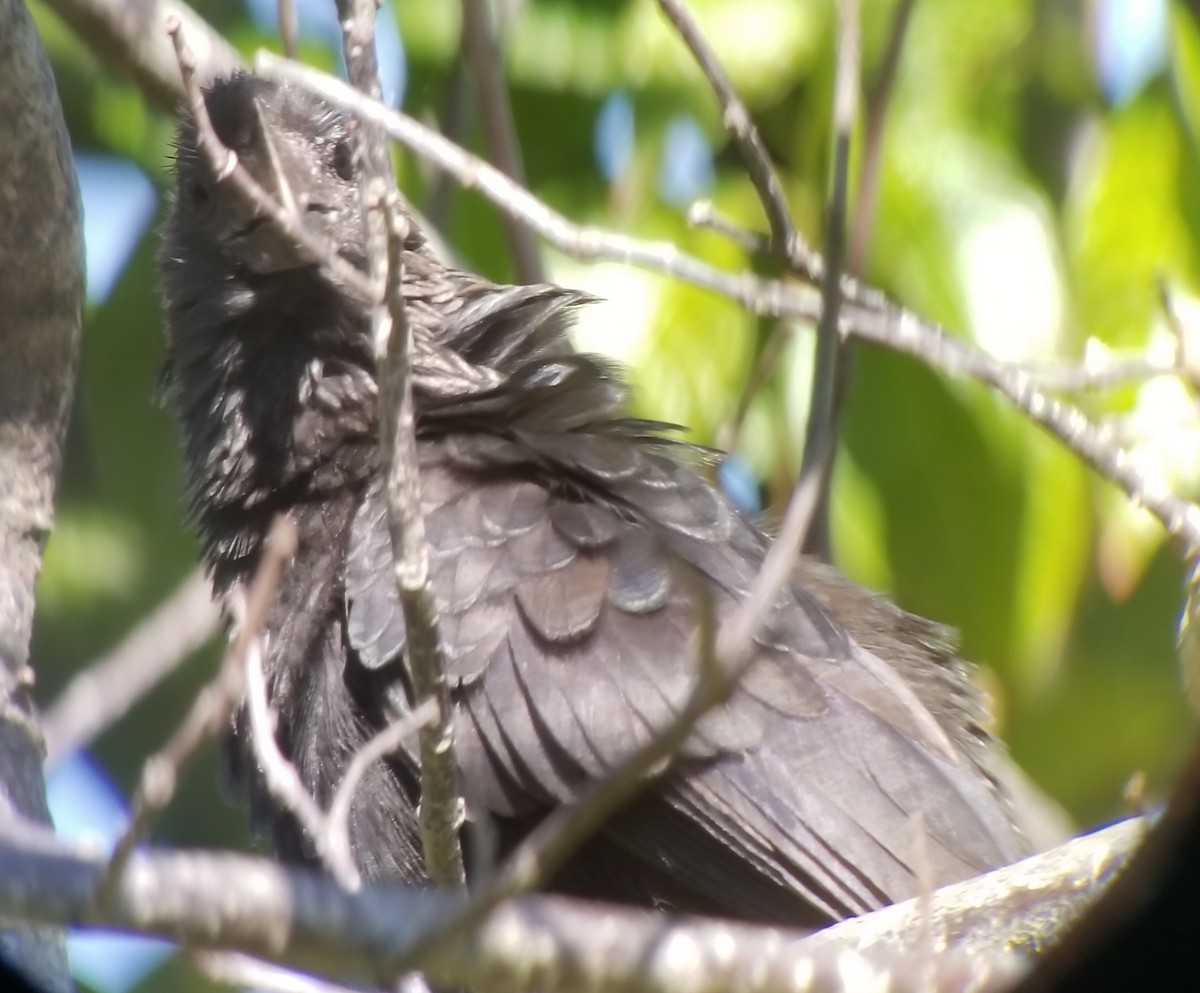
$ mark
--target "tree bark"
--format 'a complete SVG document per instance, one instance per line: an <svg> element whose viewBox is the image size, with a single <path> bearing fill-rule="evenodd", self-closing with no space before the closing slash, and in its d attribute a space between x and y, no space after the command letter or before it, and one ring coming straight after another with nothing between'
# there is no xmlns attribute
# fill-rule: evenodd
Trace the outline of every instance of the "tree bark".
<svg viewBox="0 0 1200 993"><path fill-rule="evenodd" d="M49 823L43 774L44 745L29 693L33 680L28 656L37 581L44 543L53 521L53 504L78 361L84 286L80 198L66 128L51 70L26 6L19 0L0 0L0 117L6 134L0 145L0 387L0 802L30 819ZM0 933L0 951L49 990L70 990L62 933L58 930L21 927Z"/></svg>

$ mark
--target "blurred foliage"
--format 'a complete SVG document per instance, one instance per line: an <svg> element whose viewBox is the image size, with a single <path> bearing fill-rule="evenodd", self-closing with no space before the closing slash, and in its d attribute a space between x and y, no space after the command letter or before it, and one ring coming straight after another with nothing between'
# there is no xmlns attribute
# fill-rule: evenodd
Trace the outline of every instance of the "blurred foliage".
<svg viewBox="0 0 1200 993"><path fill-rule="evenodd" d="M1088 347L1140 352L1166 340L1155 281L1164 277L1183 301L1200 291L1200 27L1184 4L1171 4L1164 63L1122 102L1109 101L1093 53L1099 4L1028 0L983 4L925 0L916 5L887 117L877 211L865 274L898 299L1011 360L1079 359ZM1121 786L1136 769L1147 771L1153 795L1162 795L1192 733L1178 686L1173 643L1182 579L1175 551L1112 489L980 386L945 380L895 355L858 349L834 495L833 530L839 562L850 575L891 592L904 606L959 628L965 653L988 668L1004 733L1018 761L1085 826L1122 813ZM684 48L648 0L532 0L510 5L506 31L511 96L531 187L573 219L677 243L723 267L758 265L713 232L691 230L657 185L667 129L680 114L692 115L712 145L716 173L710 194L719 210L747 227L762 228L763 217L710 93ZM149 611L195 562L184 518L174 427L153 399L163 343L154 268L158 221L147 229L110 297L88 312L84 362L58 522L47 553L35 646L42 701ZM615 266L588 267L551 255L553 275L607 298L582 319L581 342L631 362L641 411L690 426L701 443L720 439L772 327L709 293ZM762 128L799 225L819 242L827 183L835 8L829 0L694 0L702 24ZM129 157L166 193L170 125L126 82L114 78L37 2L32 3L52 56L76 149ZM809 385L811 329L798 327L747 415L738 443L776 512L798 465ZM1097 417L1144 411L1134 441L1144 465L1193 496L1200 464L1194 395L1159 405L1160 383L1083 398ZM459 5L405 1L397 12L407 59L406 109L419 117L439 119L447 106L459 44ZM154 693L98 744L97 753L125 789L134 784L140 759L163 739L214 662L214 648ZM157 834L174 842L215 844L244 839L244 817L219 799L208 755ZM511 277L500 222L478 196L456 194L444 227L463 263L499 280ZM636 134L627 168L611 183L600 176L592 136L602 103L617 90L629 95ZM279 45L233 0L199 6L249 56L258 44ZM876 78L895 0L863 0L864 79ZM432 186L424 164L399 153L400 176L418 205ZM309 60L333 66L336 55L309 38ZM461 141L481 151L477 112Z"/></svg>

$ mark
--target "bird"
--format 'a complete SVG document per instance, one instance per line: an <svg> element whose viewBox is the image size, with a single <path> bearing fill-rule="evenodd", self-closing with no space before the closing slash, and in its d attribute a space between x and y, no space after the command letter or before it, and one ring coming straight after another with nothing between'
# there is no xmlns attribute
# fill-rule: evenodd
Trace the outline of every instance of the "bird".
<svg viewBox="0 0 1200 993"><path fill-rule="evenodd" d="M504 285L444 263L414 217L403 242L403 291L411 334L417 473L448 688L456 770L469 824L485 825L503 855L658 733L684 707L697 677L697 632L706 617L723 625L743 603L772 540L711 481L709 452L683 442L674 427L631 415L622 369L572 346L570 324L592 297L555 284ZM823 926L1017 860L1028 848L995 773L985 705L946 631L855 585L825 564L800 558L755 637L750 662L726 701L705 716L681 750L545 884L549 891L656 908L796 926ZM291 517L299 542L265 617L263 665L278 746L318 803L327 807L358 748L416 706L394 571L378 437L379 397L369 306L229 188L200 149L196 122L185 111L176 136L175 189L159 255L167 340L165 383L182 438L189 511L215 591L224 595L253 577L275 516ZM251 175L347 264L367 271L351 116L299 86L239 72L213 82L203 95L213 129ZM418 829L419 756L412 742L368 772L352 802L348 834L364 878L428 885ZM285 863L316 864L317 849L292 812L272 798L259 769L245 712L237 713L225 745L230 778L248 799L252 821Z"/></svg>

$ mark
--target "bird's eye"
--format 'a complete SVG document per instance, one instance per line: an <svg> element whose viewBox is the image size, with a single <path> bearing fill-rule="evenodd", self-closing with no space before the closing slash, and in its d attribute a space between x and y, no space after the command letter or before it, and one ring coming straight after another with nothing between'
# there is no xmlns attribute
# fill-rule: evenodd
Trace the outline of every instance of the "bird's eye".
<svg viewBox="0 0 1200 993"><path fill-rule="evenodd" d="M334 147L332 157L333 169L342 180L349 181L353 179L354 175L353 150L348 140L343 139L337 142Z"/></svg>
<svg viewBox="0 0 1200 993"><path fill-rule="evenodd" d="M202 208L209 202L210 192L206 183L196 179L186 181L184 185L183 194L192 207L198 209Z"/></svg>

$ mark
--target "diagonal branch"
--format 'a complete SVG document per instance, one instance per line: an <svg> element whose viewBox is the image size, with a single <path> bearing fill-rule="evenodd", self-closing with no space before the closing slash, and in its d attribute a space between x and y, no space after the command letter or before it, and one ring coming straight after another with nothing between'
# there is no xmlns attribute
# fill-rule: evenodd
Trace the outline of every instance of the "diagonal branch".
<svg viewBox="0 0 1200 993"><path fill-rule="evenodd" d="M573 223L492 166L411 117L369 99L336 78L262 50L255 57L256 70L263 76L296 83L355 114L384 128L390 137L453 176L466 189L476 189L506 214L528 225L553 246L584 261L616 261L667 274L729 297L754 314L787 317L815 322L819 316L819 304L814 294L746 273L729 273L711 266L668 242L654 243Z"/></svg>
<svg viewBox="0 0 1200 993"><path fill-rule="evenodd" d="M295 82L362 117L380 124L396 140L455 176L464 187L477 189L503 210L523 220L554 246L579 259L619 261L666 274L730 298L752 313L814 324L820 319L821 306L810 290L744 273L729 273L711 266L667 243L653 243L572 223L492 167L411 118L365 98L333 77L263 52L255 60L262 74ZM882 293L844 276L839 281L844 303L839 323L839 334L907 355L942 374L973 379L991 387L1158 519L1170 535L1181 540L1186 548L1200 548L1200 509L1138 471L1127 452L1113 445L1078 407L1049 396L1028 373L996 358L886 298Z"/></svg>
<svg viewBox="0 0 1200 993"><path fill-rule="evenodd" d="M203 570L197 567L149 616L144 618L121 642L75 676L43 716L43 730L47 741L48 763L78 748L86 747L107 728L121 719L138 700L213 636L219 625L219 613Z"/></svg>

